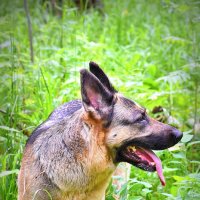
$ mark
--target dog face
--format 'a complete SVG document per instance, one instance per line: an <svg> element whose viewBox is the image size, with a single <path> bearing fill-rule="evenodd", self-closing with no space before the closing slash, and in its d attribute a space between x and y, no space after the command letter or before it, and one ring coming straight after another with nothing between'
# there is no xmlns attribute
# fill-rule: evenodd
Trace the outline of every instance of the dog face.
<svg viewBox="0 0 200 200"><path fill-rule="evenodd" d="M151 118L147 115L146 110L134 102L126 98L121 95L117 94L117 100L113 107L113 116L112 121L110 125L110 131L107 140L108 144L113 148L118 148L125 145L131 144L136 145L154 150L162 150L170 147L176 144L182 137L182 133L175 128L157 121Z"/></svg>
<svg viewBox="0 0 200 200"><path fill-rule="evenodd" d="M151 171L157 171L160 179L163 185L165 184L164 178L162 174L162 167L161 162L158 157L154 154L152 150L160 150L168 148L176 144L182 137L182 133L175 128L157 121L148 116L145 109L133 101L124 97L115 90L111 84L108 78L96 63L90 62L90 72L86 70L81 70L81 90L83 105L87 114L89 112L90 117L96 120L99 125L100 123L105 131L105 143L112 155L113 161L117 163L124 161L129 163L144 170Z"/></svg>

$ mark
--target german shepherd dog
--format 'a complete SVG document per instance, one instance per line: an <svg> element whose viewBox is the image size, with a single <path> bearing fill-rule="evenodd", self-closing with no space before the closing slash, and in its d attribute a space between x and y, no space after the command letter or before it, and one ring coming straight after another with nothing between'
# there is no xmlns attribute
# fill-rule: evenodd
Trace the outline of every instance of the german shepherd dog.
<svg viewBox="0 0 200 200"><path fill-rule="evenodd" d="M127 162L143 170L154 172L156 170L163 186L165 183L161 161L152 150L162 150L172 146L179 142L182 137L182 133L175 128L157 121L148 116L145 109L116 91L103 71L96 63L90 62L90 71L83 69L80 72L82 100L74 100L59 107L51 113L48 119L35 129L29 138L26 145L18 178L18 200L45 200L49 199L58 200L105 200L105 192L112 175L116 168L119 162Z"/></svg>

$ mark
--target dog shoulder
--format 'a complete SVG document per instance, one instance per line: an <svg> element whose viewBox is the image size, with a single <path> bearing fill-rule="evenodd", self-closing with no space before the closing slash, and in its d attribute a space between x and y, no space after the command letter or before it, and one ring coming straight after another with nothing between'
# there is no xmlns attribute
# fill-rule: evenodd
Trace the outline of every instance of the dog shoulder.
<svg viewBox="0 0 200 200"><path fill-rule="evenodd" d="M40 135L44 132L48 130L48 129L56 124L62 120L66 117L68 117L75 113L76 111L81 109L82 105L82 104L81 100L75 100L71 101L62 105L57 108L49 115L48 119L38 126L33 132L27 141L27 144L33 144L38 137Z"/></svg>
<svg viewBox="0 0 200 200"><path fill-rule="evenodd" d="M57 121L63 119L64 117L72 115L73 113L80 109L81 109L82 105L82 104L81 100L74 100L72 101L71 101L62 105L57 108L49 115L48 120L52 120Z"/></svg>

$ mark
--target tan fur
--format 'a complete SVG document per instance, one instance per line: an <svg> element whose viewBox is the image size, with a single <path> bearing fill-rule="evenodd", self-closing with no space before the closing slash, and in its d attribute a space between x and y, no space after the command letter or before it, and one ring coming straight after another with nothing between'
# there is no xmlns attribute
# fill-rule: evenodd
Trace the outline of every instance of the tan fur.
<svg viewBox="0 0 200 200"><path fill-rule="evenodd" d="M91 63L93 74L85 70L81 70L81 83L82 101L74 101L55 110L44 123L39 126L30 137L25 148L18 179L18 200L46 200L50 199L57 200L105 200L105 192L112 175L116 168L119 162L124 161L122 156L119 160L119 152L121 147L126 148L127 142L131 142L136 139L140 143L142 140L146 146L150 146L156 149L162 149L172 146L180 140L181 136L174 128L156 121L148 117L144 108L143 108L116 92L109 82L107 77L96 64ZM154 139L162 140L164 146L158 146ZM145 114L145 122L139 119ZM174 138L173 134L179 134L179 138Z"/></svg>
<svg viewBox="0 0 200 200"><path fill-rule="evenodd" d="M82 118L87 124L92 129L90 129L92 133L90 138L88 138L89 143L88 149L85 149L81 154L77 153L76 158L87 170L84 175L88 177L82 183L76 187L70 189L70 191L65 191L65 186L67 189L67 185L58 184L62 191L62 193L58 192L55 188L51 191L51 187L48 187L43 177L41 178L42 173L41 169L37 168L37 156L34 155L33 149L34 147L28 145L25 150L21 168L20 170L18 183L19 187L19 193L18 200L26 200L30 199L33 194L29 191L36 191L35 199L46 199L50 198L47 191L51 192L52 198L56 200L72 200L70 199L79 200L85 200L96 199L102 200L105 195L105 191L109 183L110 178L116 166L113 162L108 149L105 143L105 136L106 132L102 129L102 125L94 119L89 117L84 114ZM43 187L45 188L43 191Z"/></svg>

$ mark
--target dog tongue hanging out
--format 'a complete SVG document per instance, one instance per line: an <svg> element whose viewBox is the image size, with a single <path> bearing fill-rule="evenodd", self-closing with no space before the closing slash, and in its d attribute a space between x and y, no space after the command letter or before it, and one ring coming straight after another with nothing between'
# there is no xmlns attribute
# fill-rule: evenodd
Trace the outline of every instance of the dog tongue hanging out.
<svg viewBox="0 0 200 200"><path fill-rule="evenodd" d="M93 199L97 200L101 200L105 199L105 192L111 178L112 174L115 170L119 162L127 162L143 170L152 172L156 171L163 187L165 185L165 181L162 170L162 165L160 160L152 150L162 150L170 147L176 144L182 137L182 133L175 128L157 121L148 116L145 109L116 91L105 74L99 66L93 62L90 62L90 71L84 69L80 71L81 87L81 94L82 100L74 100L59 107L51 113L48 119L39 126L28 139L24 152L22 163L18 178L19 192L18 200L28 200L32 199L39 200L46 200L50 198L54 200L58 200L62 199L69 200L89 200Z"/></svg>
<svg viewBox="0 0 200 200"><path fill-rule="evenodd" d="M156 170L162 185L165 186L165 181L162 170L162 165L161 161L152 150L134 146L128 146L125 150L121 152L125 159L124 161L126 161L144 170L148 171L152 171L152 172Z"/></svg>

